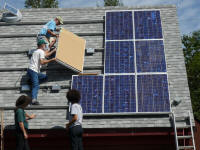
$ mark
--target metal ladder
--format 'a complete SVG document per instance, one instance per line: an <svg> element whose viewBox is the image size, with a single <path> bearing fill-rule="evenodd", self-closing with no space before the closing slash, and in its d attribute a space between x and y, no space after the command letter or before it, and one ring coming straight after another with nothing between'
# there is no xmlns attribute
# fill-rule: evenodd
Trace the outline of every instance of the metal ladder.
<svg viewBox="0 0 200 150"><path fill-rule="evenodd" d="M1 140L1 150L4 150L4 110L0 110L1 116L1 134L0 132Z"/></svg>
<svg viewBox="0 0 200 150"><path fill-rule="evenodd" d="M188 112L188 116L186 117L176 117L174 113L172 113L172 116L174 128L175 141L176 145L176 150L185 150L189 149L192 150L196 150L194 139L193 126L192 128L191 114L189 110ZM186 124L185 126L181 126L177 127L177 122L187 123ZM178 135L178 130L182 130L183 135ZM192 138L192 145L189 145L189 143ZM189 131L184 131L186 130L191 130ZM190 132L190 134L189 134L186 132Z"/></svg>

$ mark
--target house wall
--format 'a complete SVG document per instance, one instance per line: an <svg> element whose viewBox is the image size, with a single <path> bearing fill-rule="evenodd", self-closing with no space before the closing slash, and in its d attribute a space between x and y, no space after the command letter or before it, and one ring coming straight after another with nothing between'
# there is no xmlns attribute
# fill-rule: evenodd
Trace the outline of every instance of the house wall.
<svg viewBox="0 0 200 150"><path fill-rule="evenodd" d="M134 129L104 129L106 130L97 129L85 130L84 132L83 141L84 149L89 150L119 150L126 149L133 150L131 149L138 150L175 150L174 137L172 133L170 128L155 128L153 129L142 129L138 130ZM70 146L69 145L69 138L65 130L31 130L29 133L29 143L32 150L53 150L57 149L62 150L68 150ZM5 133L6 134L5 143L5 150L11 150L15 148L15 140L14 133L10 130Z"/></svg>

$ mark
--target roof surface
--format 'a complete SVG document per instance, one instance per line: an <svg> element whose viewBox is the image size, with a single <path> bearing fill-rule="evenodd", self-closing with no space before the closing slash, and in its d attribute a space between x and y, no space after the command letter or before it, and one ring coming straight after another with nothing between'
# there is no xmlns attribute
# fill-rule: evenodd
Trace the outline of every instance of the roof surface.
<svg viewBox="0 0 200 150"><path fill-rule="evenodd" d="M21 11L23 16L23 18L21 22L14 24L7 24L0 21L0 79L0 106L14 106L16 100L21 94L19 88L22 84L27 82L26 69L29 63L29 59L27 55L27 50L36 48L36 40L35 36L42 26L48 21L57 16L62 16L65 22L63 26L64 28L81 36L86 39L86 48L95 48L95 53L92 55L86 55L84 65L84 73L96 73L103 74L104 54L104 18L106 10L116 9L120 10L155 9L159 9L161 13L162 26L164 35L164 39L168 76L170 96L170 100L183 100L177 107L172 107L176 115L181 116L185 114L188 110L192 110L184 60L182 49L181 40L178 22L177 23L176 7L172 5L168 5L166 6L162 6L150 7L146 6L142 7L117 7L95 8L64 9L60 8L54 9L25 9ZM41 88L39 91L38 100L45 106L63 106L67 105L67 101L65 95L71 84L71 80L73 72L58 64L54 63L50 63L41 71L49 76L49 80L47 83L41 84ZM83 125L84 128L123 128L146 127L169 127L171 126L169 118L165 116L134 116L89 117L84 118ZM57 126L64 127L66 122L66 110L31 110L26 112L34 113L37 115L36 119L30 121L30 128L35 129L48 128L52 128ZM13 125L14 121L13 111L6 111L5 116L5 125ZM63 87L59 93L52 93L48 86L57 84Z"/></svg>

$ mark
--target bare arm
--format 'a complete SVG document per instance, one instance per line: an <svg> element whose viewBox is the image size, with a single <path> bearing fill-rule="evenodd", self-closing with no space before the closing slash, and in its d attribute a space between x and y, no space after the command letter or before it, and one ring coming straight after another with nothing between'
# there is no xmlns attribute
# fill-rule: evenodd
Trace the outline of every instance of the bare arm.
<svg viewBox="0 0 200 150"><path fill-rule="evenodd" d="M44 59L40 59L40 63L43 65L56 60L56 58L53 58L48 60Z"/></svg>
<svg viewBox="0 0 200 150"><path fill-rule="evenodd" d="M47 51L45 54L46 58L47 57L51 55L56 52L56 48L51 51Z"/></svg>
<svg viewBox="0 0 200 150"><path fill-rule="evenodd" d="M60 36L56 34L55 33L48 29L47 32L53 36L58 37Z"/></svg>
<svg viewBox="0 0 200 150"><path fill-rule="evenodd" d="M58 33L61 29L62 28L56 28L56 30Z"/></svg>
<svg viewBox="0 0 200 150"><path fill-rule="evenodd" d="M26 113L25 115L27 120L32 119L36 117L36 115L34 114L29 115Z"/></svg>
<svg viewBox="0 0 200 150"><path fill-rule="evenodd" d="M19 122L20 129L21 129L24 135L24 138L27 139L28 139L28 135L24 127L24 123L23 122Z"/></svg>
<svg viewBox="0 0 200 150"><path fill-rule="evenodd" d="M70 128L68 127L71 126L76 120L77 122L78 116L75 114L72 119L67 125L66 123L66 128Z"/></svg>

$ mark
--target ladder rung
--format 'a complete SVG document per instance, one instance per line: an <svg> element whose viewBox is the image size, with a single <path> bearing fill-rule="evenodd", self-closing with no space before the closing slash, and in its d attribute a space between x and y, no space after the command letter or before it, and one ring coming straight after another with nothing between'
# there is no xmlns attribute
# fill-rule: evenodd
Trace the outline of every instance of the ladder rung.
<svg viewBox="0 0 200 150"><path fill-rule="evenodd" d="M187 135L189 136L177 136L178 139L188 139L192 138L192 135Z"/></svg>
<svg viewBox="0 0 200 150"><path fill-rule="evenodd" d="M179 146L179 149L189 149L194 148L194 146Z"/></svg>
<svg viewBox="0 0 200 150"><path fill-rule="evenodd" d="M188 117L175 117L176 121L184 121L188 119Z"/></svg>
<svg viewBox="0 0 200 150"><path fill-rule="evenodd" d="M191 126L189 125L185 125L187 126L181 126L175 127L178 129L184 129L191 128Z"/></svg>

